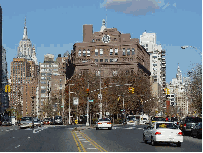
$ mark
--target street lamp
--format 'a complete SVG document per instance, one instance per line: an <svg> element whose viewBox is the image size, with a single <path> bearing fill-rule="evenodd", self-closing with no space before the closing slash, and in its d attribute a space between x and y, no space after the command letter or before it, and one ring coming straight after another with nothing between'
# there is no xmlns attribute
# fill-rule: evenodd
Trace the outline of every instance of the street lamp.
<svg viewBox="0 0 203 153"><path fill-rule="evenodd" d="M70 92L70 86L75 84L69 84L69 125L70 123L70 93L74 93L75 92Z"/></svg>
<svg viewBox="0 0 203 153"><path fill-rule="evenodd" d="M198 49L196 47L192 46L181 46L182 49L185 49L191 47L189 48L194 48L197 52ZM197 53L200 54L202 57L202 51L201 53Z"/></svg>

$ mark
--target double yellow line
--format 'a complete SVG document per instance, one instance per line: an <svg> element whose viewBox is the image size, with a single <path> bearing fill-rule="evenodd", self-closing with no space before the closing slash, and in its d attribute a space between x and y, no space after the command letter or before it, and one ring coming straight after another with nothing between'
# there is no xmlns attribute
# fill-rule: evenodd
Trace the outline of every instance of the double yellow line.
<svg viewBox="0 0 203 153"><path fill-rule="evenodd" d="M85 134L83 132L79 132L82 136L84 138L88 141L96 148L101 152L108 152L106 150L99 145ZM74 130L73 132L71 132L75 141L78 148L78 151L81 152L81 147L83 151L83 152L87 152L86 151L80 140L78 138ZM80 144L80 146L78 145ZM78 143L79 141L79 144Z"/></svg>
<svg viewBox="0 0 203 153"><path fill-rule="evenodd" d="M101 152L108 152L106 150L99 145L85 134L82 132L80 132L83 137L87 140Z"/></svg>

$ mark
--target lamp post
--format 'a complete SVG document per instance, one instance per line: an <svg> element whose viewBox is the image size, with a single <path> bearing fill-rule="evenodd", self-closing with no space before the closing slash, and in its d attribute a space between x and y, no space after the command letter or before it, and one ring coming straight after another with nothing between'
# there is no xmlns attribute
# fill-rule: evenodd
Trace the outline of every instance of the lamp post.
<svg viewBox="0 0 203 153"><path fill-rule="evenodd" d="M69 84L69 125L70 123L70 93L74 93L75 92L70 92L70 86L75 84Z"/></svg>

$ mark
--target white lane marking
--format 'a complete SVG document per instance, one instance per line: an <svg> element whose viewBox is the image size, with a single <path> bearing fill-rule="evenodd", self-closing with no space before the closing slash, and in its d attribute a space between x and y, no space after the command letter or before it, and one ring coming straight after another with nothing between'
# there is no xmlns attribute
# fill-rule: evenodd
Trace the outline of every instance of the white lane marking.
<svg viewBox="0 0 203 153"><path fill-rule="evenodd" d="M15 138L14 136L13 138Z"/></svg>
<svg viewBox="0 0 203 153"><path fill-rule="evenodd" d="M9 129L12 130L14 129Z"/></svg>
<svg viewBox="0 0 203 153"><path fill-rule="evenodd" d="M81 140L87 140L85 139L78 139Z"/></svg>
<svg viewBox="0 0 203 153"><path fill-rule="evenodd" d="M16 148L20 147L20 145L19 145L14 148Z"/></svg>
<svg viewBox="0 0 203 153"><path fill-rule="evenodd" d="M82 141L85 142L90 142L88 141Z"/></svg>
<svg viewBox="0 0 203 153"><path fill-rule="evenodd" d="M142 128L136 128L139 129L144 129Z"/></svg>
<svg viewBox="0 0 203 153"><path fill-rule="evenodd" d="M89 149L98 149L96 148L86 148Z"/></svg>
<svg viewBox="0 0 203 153"><path fill-rule="evenodd" d="M8 131L10 130L5 130Z"/></svg>
<svg viewBox="0 0 203 153"><path fill-rule="evenodd" d="M84 138L82 137L77 137L80 138Z"/></svg>
<svg viewBox="0 0 203 153"><path fill-rule="evenodd" d="M29 136L28 138L30 138Z"/></svg>

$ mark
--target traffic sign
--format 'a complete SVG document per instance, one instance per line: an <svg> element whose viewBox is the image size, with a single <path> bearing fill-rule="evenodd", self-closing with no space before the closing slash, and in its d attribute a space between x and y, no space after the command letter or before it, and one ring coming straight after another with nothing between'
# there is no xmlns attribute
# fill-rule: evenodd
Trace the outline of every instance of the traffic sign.
<svg viewBox="0 0 203 153"><path fill-rule="evenodd" d="M93 102L93 100L89 100L89 102Z"/></svg>
<svg viewBox="0 0 203 153"><path fill-rule="evenodd" d="M73 97L73 105L78 105L79 101L78 97Z"/></svg>
<svg viewBox="0 0 203 153"><path fill-rule="evenodd" d="M98 99L101 100L102 100L102 94L98 94Z"/></svg>

